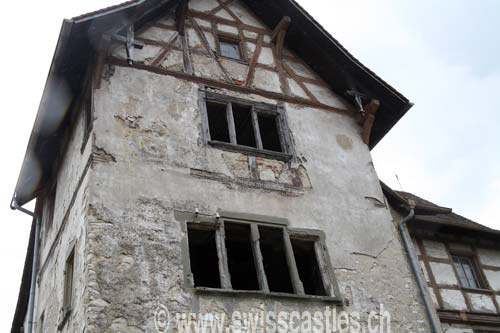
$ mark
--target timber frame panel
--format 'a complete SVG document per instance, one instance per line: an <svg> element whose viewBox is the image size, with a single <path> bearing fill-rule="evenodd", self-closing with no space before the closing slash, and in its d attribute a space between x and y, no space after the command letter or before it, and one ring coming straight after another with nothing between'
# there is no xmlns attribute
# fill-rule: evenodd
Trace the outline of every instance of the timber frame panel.
<svg viewBox="0 0 500 333"><path fill-rule="evenodd" d="M201 12L188 8L184 13L184 24L171 25L154 21L147 27L154 27L177 33L168 41L164 42L136 36L134 39L147 45L160 47L162 49L151 64L135 62L131 65L109 54L105 62L111 65L126 66L138 69L146 70L163 75L168 75L221 88L261 95L266 97L297 104L352 115L356 112L349 104L346 109L331 106L319 101L308 86L312 84L322 89L327 89L331 91L331 87L316 75L312 77L301 76L288 64L293 63L308 69L311 73L315 73L303 60L289 52L283 51L285 29L280 25L276 27L281 38L272 41L273 31L257 27L243 23L239 20L230 20L214 15L215 9L210 12ZM207 56L215 61L224 79L215 79L195 75L193 67L197 66L191 59L191 54ZM281 92L275 92L260 89L254 86L255 73L257 69L261 69L277 73L280 82ZM239 42L242 59L238 60L221 56L219 38L227 38ZM184 70L180 72L163 68L159 66L171 50L179 51L184 54ZM222 64L221 59L237 62L248 67L246 78L242 81L232 79L227 70ZM204 49L193 49L188 46L186 29L194 29L202 44ZM274 66L263 64L258 61L263 48L268 48L272 50ZM295 82L304 93L304 97L292 94L289 82ZM219 25L231 26L238 32L233 34L219 29ZM204 33L209 33L213 35L215 44L214 49L209 45ZM217 10L223 9L229 12L232 17L237 17L225 3L221 3ZM253 54L249 54L247 48L248 42L256 46ZM208 21L209 26L198 24L197 19ZM177 38L181 40L180 47L176 42ZM183 16L179 16L176 20L181 20Z"/></svg>
<svg viewBox="0 0 500 333"><path fill-rule="evenodd" d="M500 267L484 265L479 258L478 245L472 244L464 243L458 239L449 238L433 237L422 235L415 236L417 246L420 251L419 260L422 262L429 277L428 288L434 291L438 305L437 311L440 318L443 322L450 322L467 324L471 324L500 325L500 306L498 300L500 296L500 291L493 290L485 274L485 270L496 271L500 271ZM460 280L453 261L452 255L460 255L472 258L480 285L486 288L465 288L460 285ZM431 268L431 263L449 264L459 285L438 284ZM453 290L460 291L464 298L467 309L463 311L452 310L446 309L441 293L442 290ZM475 311L469 297L470 294L484 295L490 298L496 309L496 313ZM430 256L427 252L422 240L436 241L444 244L448 258L441 258ZM458 244L462 243L470 246L470 250L452 248L451 243Z"/></svg>

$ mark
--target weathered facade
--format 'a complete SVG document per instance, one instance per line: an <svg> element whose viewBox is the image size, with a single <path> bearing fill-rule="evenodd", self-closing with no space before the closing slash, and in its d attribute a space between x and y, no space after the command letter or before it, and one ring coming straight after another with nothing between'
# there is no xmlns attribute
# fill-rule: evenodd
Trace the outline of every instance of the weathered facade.
<svg viewBox="0 0 500 333"><path fill-rule="evenodd" d="M499 332L500 326L500 232L474 222L452 212L450 208L442 207L409 193L393 191L384 185L384 193L390 202L396 221L400 221L405 214L404 206L408 206L408 201L412 200L416 203L415 212L415 217L409 226L410 233L413 241L413 250L420 261L422 278L427 285L427 291L431 299L438 317L442 325L443 332L450 333Z"/></svg>
<svg viewBox="0 0 500 333"><path fill-rule="evenodd" d="M51 74L14 198L19 205L37 197L36 213L41 226L39 251L28 255L25 276L29 276L31 262L35 261L36 283L33 308L34 329L45 332L156 332L155 314L162 305L172 314L170 329L175 332L177 313L219 313L273 311L323 311L327 305L338 311L357 312L360 328L367 329L368 314L383 307L389 313L392 332L429 332L428 321L371 159L370 150L412 104L354 59L294 2L281 1L281 6L250 1L191 0L131 2L67 21L63 27ZM28 279L23 284L12 331L18 332L22 323L29 327ZM331 66L317 61L331 53ZM320 49L303 50L310 42Z"/></svg>

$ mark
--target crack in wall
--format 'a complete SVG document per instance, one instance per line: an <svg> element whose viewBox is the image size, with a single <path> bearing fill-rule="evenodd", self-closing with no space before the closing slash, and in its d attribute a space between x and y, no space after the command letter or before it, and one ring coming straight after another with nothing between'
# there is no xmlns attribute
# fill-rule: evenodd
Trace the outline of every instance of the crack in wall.
<svg viewBox="0 0 500 333"><path fill-rule="evenodd" d="M110 153L108 153L105 149L100 147L94 146L93 149L92 155L94 161L99 162L107 163L110 162L116 162L116 158Z"/></svg>

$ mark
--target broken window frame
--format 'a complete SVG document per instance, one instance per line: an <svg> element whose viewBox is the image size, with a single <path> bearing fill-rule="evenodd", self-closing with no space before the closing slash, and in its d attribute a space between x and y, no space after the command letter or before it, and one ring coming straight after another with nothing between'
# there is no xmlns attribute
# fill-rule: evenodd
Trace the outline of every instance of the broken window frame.
<svg viewBox="0 0 500 333"><path fill-rule="evenodd" d="M213 92L204 89L200 89L199 105L202 113L202 136L204 143L219 149L242 153L247 155L256 156L285 161L292 159L294 155L294 148L292 142L291 134L287 122L287 117L285 108L281 104L273 105L265 103L250 101ZM236 134L232 103L251 108L252 118L256 147L245 146L237 144ZM211 139L207 107L207 103L224 103L226 106L226 115L228 123L229 135L230 142L219 141ZM266 115L275 117L277 134L278 134L282 152L264 149L261 136L259 124L259 115Z"/></svg>
<svg viewBox="0 0 500 333"><path fill-rule="evenodd" d="M288 297L312 298L341 303L342 299L330 262L323 232L319 230L288 228L288 220L284 219L251 214L245 214L221 211L218 217L175 211L176 219L183 222L183 229L186 235L189 228L193 228L211 230L215 229L219 272L221 288L195 286L191 266L189 250L189 241L187 236L183 239L183 248L187 252L185 258L185 281L187 285L197 291L246 293ZM237 290L233 289L229 270L227 249L225 244L225 223L245 224L250 226L251 234L251 244L254 257L254 263L257 275L259 290ZM264 261L260 245L260 236L259 227L278 228L283 231L283 241L288 269L294 293L289 293L270 291L267 276L264 267ZM318 295L306 294L299 273L291 241L295 239L313 241L315 255L323 284L325 295Z"/></svg>

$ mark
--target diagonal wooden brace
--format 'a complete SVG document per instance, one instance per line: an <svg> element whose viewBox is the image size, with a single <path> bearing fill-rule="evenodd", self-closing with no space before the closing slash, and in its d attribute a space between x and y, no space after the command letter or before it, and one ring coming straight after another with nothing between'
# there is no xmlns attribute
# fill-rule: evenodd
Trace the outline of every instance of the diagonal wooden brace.
<svg viewBox="0 0 500 333"><path fill-rule="evenodd" d="M370 142L370 138L372 129L375 119L375 114L379 108L380 106L380 101L376 99L372 99L368 104L363 107L363 108L365 112L363 126L362 138L364 143L368 145Z"/></svg>
<svg viewBox="0 0 500 333"><path fill-rule="evenodd" d="M291 22L291 18L287 16L284 16L274 29L272 35L271 40L276 46L276 54L278 59L281 59L283 50L286 33Z"/></svg>

